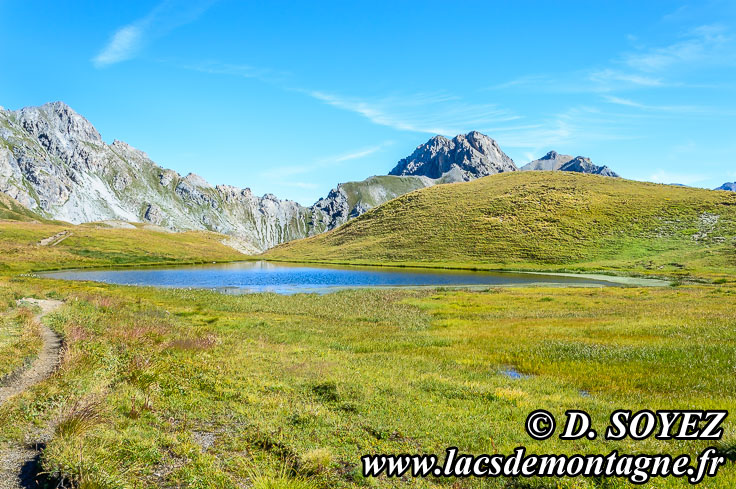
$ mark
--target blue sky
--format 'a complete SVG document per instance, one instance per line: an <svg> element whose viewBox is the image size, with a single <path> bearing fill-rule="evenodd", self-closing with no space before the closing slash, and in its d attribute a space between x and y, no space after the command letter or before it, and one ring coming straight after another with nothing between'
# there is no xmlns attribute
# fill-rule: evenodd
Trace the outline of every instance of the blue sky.
<svg viewBox="0 0 736 489"><path fill-rule="evenodd" d="M193 171L215 184L225 183L310 204L338 183L387 173L397 161L436 133L449 136L477 129L494 138L519 166L552 150L591 157L597 164L606 164L626 178L709 187L736 180L736 2L626 2L439 2L381 1L331 2L192 0L37 2L0 0L0 105L10 109L62 99L98 127L105 140L121 139L146 152L159 164L184 174Z"/></svg>

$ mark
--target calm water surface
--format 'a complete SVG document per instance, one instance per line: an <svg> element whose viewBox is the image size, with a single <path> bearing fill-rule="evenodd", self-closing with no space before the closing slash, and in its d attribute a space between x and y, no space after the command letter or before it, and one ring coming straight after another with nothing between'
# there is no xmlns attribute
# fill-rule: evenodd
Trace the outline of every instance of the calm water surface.
<svg viewBox="0 0 736 489"><path fill-rule="evenodd" d="M501 272L480 272L435 270L402 268L344 267L278 264L263 261L184 267L110 270L89 270L50 272L42 274L46 277L73 280L85 280L127 285L185 288L198 288L215 289L231 293L267 291L286 294L300 292L327 292L342 288L415 286L484 286L545 284L549 285L608 286L617 284L603 280L579 277Z"/></svg>

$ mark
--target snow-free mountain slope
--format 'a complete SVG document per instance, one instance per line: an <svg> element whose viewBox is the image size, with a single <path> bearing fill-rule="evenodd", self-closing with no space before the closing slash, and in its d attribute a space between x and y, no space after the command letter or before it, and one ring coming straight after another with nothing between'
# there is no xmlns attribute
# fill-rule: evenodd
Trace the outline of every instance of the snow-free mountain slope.
<svg viewBox="0 0 736 489"><path fill-rule="evenodd" d="M517 169L513 161L499 147L495 140L476 131L464 135L459 135L451 139L441 136L435 136L425 143L417 147L411 155L399 161L397 165L391 170L390 175L417 175L436 179L453 170L457 170L465 181L503 172L516 171Z"/></svg>
<svg viewBox="0 0 736 489"><path fill-rule="evenodd" d="M537 267L602 261L646 264L663 254L670 253L663 261L664 267L677 262L685 253L726 253L732 261L736 239L736 193L655 184L573 172L529 172L506 173L463 183L433 186L399 197L327 233L278 246L264 254L267 259L297 260L367 264L414 264L448 266L496 265L507 268L520 264Z"/></svg>

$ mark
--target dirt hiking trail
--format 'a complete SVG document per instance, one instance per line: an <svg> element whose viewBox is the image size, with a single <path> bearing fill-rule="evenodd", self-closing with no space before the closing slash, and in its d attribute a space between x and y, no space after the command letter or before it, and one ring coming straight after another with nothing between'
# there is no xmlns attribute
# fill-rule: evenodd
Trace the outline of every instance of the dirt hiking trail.
<svg viewBox="0 0 736 489"><path fill-rule="evenodd" d="M33 318L39 323L43 345L38 357L29 367L15 375L11 379L6 385L0 387L0 405L4 404L9 398L21 393L50 376L58 366L62 342L61 337L41 322L43 317L59 308L64 302L52 300L25 298L18 301L20 305L26 304L39 307L42 311ZM39 432L27 435L37 440L28 440L22 445L11 444L5 447L0 446L0 489L39 488L38 476L40 451L43 447L43 439L48 438L48 433Z"/></svg>

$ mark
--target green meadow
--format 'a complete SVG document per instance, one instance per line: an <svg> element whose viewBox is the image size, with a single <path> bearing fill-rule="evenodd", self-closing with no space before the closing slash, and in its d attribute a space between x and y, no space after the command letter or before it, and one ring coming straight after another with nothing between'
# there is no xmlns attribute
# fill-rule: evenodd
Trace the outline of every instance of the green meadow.
<svg viewBox="0 0 736 489"><path fill-rule="evenodd" d="M142 288L36 278L28 272L62 267L125 266L243 259L214 233L165 233L144 229L112 229L10 219L0 222L0 377L24 367L41 348L33 311L15 302L24 297L59 299L66 304L43 321L65 339L61 364L56 374L0 405L0 453L46 432L40 463L50 487L107 488L214 488L303 489L380 487L473 488L634 488L623 479L457 479L363 478L360 465L361 454L442 453L451 445L467 453L510 453L520 445L535 453L643 453L696 454L711 444L732 460L701 488L736 488L736 422L727 418L723 439L716 442L663 440L532 440L523 429L528 413L545 408L561 420L568 408L588 411L599 434L615 409L736 409L736 283L733 279L736 199L728 194L591 177L539 174L527 177L517 193L511 190L517 175L500 175L468 183L424 189L394 200L332 232L279 247L265 256L275 259L447 267L598 271L672 278L672 286L583 288L543 287L503 287L474 290L368 289L288 296L266 293L231 296L209 291ZM38 245L39 240L66 229L73 235L52 248ZM684 479L654 479L642 487L688 487ZM456 200L453 210L430 211L426 198L435 203ZM606 212L596 199L619 202L616 212ZM437 222L436 238L420 229L429 222ZM589 184L606 194L593 199L585 188Z"/></svg>

